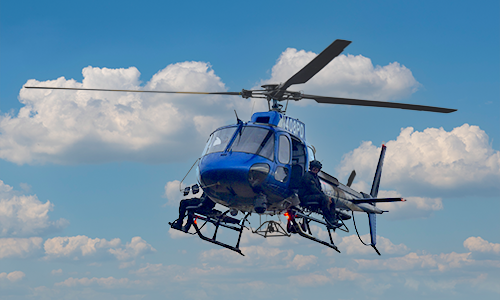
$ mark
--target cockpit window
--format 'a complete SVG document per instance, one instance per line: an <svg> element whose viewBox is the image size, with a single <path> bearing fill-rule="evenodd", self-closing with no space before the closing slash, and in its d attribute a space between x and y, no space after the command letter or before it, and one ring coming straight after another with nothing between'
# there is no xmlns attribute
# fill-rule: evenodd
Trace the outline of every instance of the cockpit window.
<svg viewBox="0 0 500 300"><path fill-rule="evenodd" d="M274 146L274 132L264 128L256 127L243 127L240 132L238 132L232 145L230 149L234 152L242 152L256 154L262 156L271 160L273 160Z"/></svg>
<svg viewBox="0 0 500 300"><path fill-rule="evenodd" d="M224 151L231 139L237 127L231 127L229 128L225 128L217 131L212 134L209 139L202 154L202 156L211 153Z"/></svg>

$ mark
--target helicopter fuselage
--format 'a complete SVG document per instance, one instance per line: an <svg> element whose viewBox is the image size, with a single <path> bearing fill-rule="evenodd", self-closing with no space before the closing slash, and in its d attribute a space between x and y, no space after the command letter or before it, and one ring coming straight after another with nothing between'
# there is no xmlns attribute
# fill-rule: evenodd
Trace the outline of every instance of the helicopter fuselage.
<svg viewBox="0 0 500 300"><path fill-rule="evenodd" d="M298 120L285 116L277 111L254 113L250 122L244 123L240 121L236 124L219 128L211 134L198 165L198 179L205 193L215 202L230 208L245 212L251 212L275 214L286 209L290 206L300 204L296 193L300 179L307 170L309 161L314 159L314 152L305 140L305 124ZM323 192L336 201L337 207L358 211L381 213L383 212L370 204L354 204L349 200L364 198L368 196L357 192L341 184L333 177L321 171L320 176Z"/></svg>

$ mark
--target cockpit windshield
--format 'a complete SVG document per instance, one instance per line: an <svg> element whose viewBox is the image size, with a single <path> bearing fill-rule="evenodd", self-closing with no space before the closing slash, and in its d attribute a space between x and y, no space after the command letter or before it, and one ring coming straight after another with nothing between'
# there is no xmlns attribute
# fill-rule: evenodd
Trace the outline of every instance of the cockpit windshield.
<svg viewBox="0 0 500 300"><path fill-rule="evenodd" d="M264 128L256 127L251 127L245 126L238 132L236 137L231 147L231 151L236 152L242 152L260 155L273 161L274 153L274 135L273 131Z"/></svg>
<svg viewBox="0 0 500 300"><path fill-rule="evenodd" d="M228 127L230 128L225 128L217 131L212 134L209 139L202 154L202 156L211 153L224 151L231 139L237 127Z"/></svg>

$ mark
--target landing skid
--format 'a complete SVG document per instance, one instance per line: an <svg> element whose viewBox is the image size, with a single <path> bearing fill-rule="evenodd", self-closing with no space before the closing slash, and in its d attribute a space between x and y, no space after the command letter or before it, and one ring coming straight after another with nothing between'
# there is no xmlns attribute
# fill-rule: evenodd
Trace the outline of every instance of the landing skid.
<svg viewBox="0 0 500 300"><path fill-rule="evenodd" d="M188 209L188 220L185 226L180 231L190 234L197 234L201 239L234 251L244 256L239 247L240 242L245 223L250 213L247 213L244 218L240 220L227 216L228 211L221 213L220 211L214 210L208 213L194 212ZM230 245L217 240L217 234L220 226L239 232L238 239L235 246ZM212 238L206 236L200 231L207 223L211 223L216 227ZM190 233L189 230L192 225L195 229L195 233ZM200 220L204 223L200 226L198 226L198 220ZM173 223L169 222L172 228L177 229L172 227Z"/></svg>
<svg viewBox="0 0 500 300"><path fill-rule="evenodd" d="M297 233L301 236L329 247L333 249L339 253L341 253L338 249L334 243L332 238L331 231L340 228L345 227L345 229L340 229L345 231L346 228L344 223L341 220L342 225L337 227L332 227L323 221L307 215L300 211L293 209L289 209L287 213L288 222L287 227L288 230L293 233ZM312 235L309 224L312 221L324 225L327 229L329 236L330 242L324 241L317 238Z"/></svg>
<svg viewBox="0 0 500 300"><path fill-rule="evenodd" d="M194 206L187 208L188 214L188 220L181 230L173 227L174 222L169 222L172 228L193 235L197 234L201 239L228 249L238 253L244 256L239 247L243 230L248 227L244 225L251 213L246 213L242 220L227 216L229 210L223 213L217 210L213 209L209 211L195 211L199 208ZM251 231L266 238L271 237L283 236L290 237L292 233L296 233L303 237L331 248L340 253L332 238L332 232L338 229L344 231L348 232L348 229L341 218L337 226L330 226L322 220L310 216L311 211L304 212L299 208L294 207L288 210L285 215L288 220L286 229L284 229L281 222L270 220L264 222L260 221L260 226L256 229ZM222 242L217 239L217 234L220 227L227 228L238 232L238 238L235 246ZM310 227L310 222L314 222L324 225L328 231L329 241L325 241L313 236ZM213 224L215 229L212 237L205 236L201 230L207 223ZM196 231L188 232L192 225ZM198 220L202 222L200 226Z"/></svg>

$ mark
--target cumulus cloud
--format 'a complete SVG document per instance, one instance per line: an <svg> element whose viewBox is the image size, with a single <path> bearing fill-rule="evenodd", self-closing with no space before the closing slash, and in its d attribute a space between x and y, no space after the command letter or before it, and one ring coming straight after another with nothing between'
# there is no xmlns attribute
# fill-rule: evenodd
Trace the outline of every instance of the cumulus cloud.
<svg viewBox="0 0 500 300"><path fill-rule="evenodd" d="M164 187L165 191L164 196L168 200L167 204L173 206L178 205L179 201L182 199L182 195L181 191L182 187L179 180L175 180L173 181L167 182Z"/></svg>
<svg viewBox="0 0 500 300"><path fill-rule="evenodd" d="M302 90L309 94L373 100L380 100L385 101L405 98L417 90L420 85L415 79L409 69L396 62L383 66L374 66L369 58L359 55L355 56L342 54L336 58L305 84L292 86L290 90ZM317 54L291 48L287 48L281 55L272 69L271 78L262 82L262 84L284 82L297 72L314 58Z"/></svg>
<svg viewBox="0 0 500 300"><path fill-rule="evenodd" d="M35 254L41 247L43 239L39 237L33 237L29 238L0 238L0 259L4 258L15 257L26 257Z"/></svg>
<svg viewBox="0 0 500 300"><path fill-rule="evenodd" d="M98 92L22 89L18 97L24 105L16 116L9 114L0 116L0 158L20 164L53 162L62 164L93 163L121 160L131 160L151 163L177 161L199 153L210 132L234 116L233 109L248 111L251 101L220 96ZM184 62L170 65L155 74L143 88L147 90L188 91L226 91L225 86L206 62ZM89 66L82 70L84 79L81 83L74 80L61 77L55 80L40 82L32 79L27 82L25 86L41 86L86 88L141 89L139 78L140 74L136 68L119 69L97 68ZM186 135L190 137L187 145L185 139Z"/></svg>
<svg viewBox="0 0 500 300"><path fill-rule="evenodd" d="M406 197L407 202L400 202L380 203L376 205L383 210L389 211L391 213L385 213L383 217L390 220L397 220L417 218L427 218L431 216L434 211L443 210L442 198L413 197ZM381 190L379 193L379 197L402 197L402 195L395 191L385 191Z"/></svg>
<svg viewBox="0 0 500 300"><path fill-rule="evenodd" d="M121 248L112 248L107 251L112 254L119 260L127 260L147 254L153 253L157 251L149 244L140 237L133 237L130 243L126 243L125 247Z"/></svg>
<svg viewBox="0 0 500 300"><path fill-rule="evenodd" d="M132 238L131 242L123 246L120 239L116 238L109 241L98 238L93 239L82 235L69 237L57 237L46 240L44 244L45 256L45 260L62 259L67 259L78 260L86 258L107 257L114 257L118 260L123 261L134 259L143 255L157 251L152 246L139 237Z"/></svg>
<svg viewBox="0 0 500 300"><path fill-rule="evenodd" d="M442 128L428 128L421 132L417 131L410 127L402 129L397 139L387 142L387 148L381 185L394 187L404 195L415 196L451 195L456 196L473 195L497 195L499 191L500 173L500 151L492 149L488 135L477 126L465 124L448 132ZM380 147L376 147L370 142L363 142L359 147L344 156L338 170L341 176L347 177L354 168L362 181L371 182L370 177L374 174L380 151Z"/></svg>
<svg viewBox="0 0 500 300"><path fill-rule="evenodd" d="M0 179L0 236L20 236L41 235L60 230L68 225L68 221L62 218L56 221L49 220L48 212L52 210L54 205L49 201L43 203L38 199L36 195L23 195L16 191Z"/></svg>
<svg viewBox="0 0 500 300"><path fill-rule="evenodd" d="M372 247L368 247L362 244L359 240L358 235L351 235L349 236L343 237L341 242L337 245L340 250L345 253L350 255L355 254L371 254L375 253ZM403 254L408 252L408 247L402 243L397 245L393 244L390 240L384 237L377 235L377 248L381 253L388 254ZM364 242L371 240L369 234L360 236Z"/></svg>
<svg viewBox="0 0 500 300"><path fill-rule="evenodd" d="M12 271L14 272L6 273L7 272L0 273L0 280L1 280L5 279L10 281L11 282L16 282L23 279L25 277L25 273L21 271Z"/></svg>
<svg viewBox="0 0 500 300"><path fill-rule="evenodd" d="M500 254L500 244L498 243L491 243L485 240L480 237L470 237L465 240L463 244L465 248L470 249L468 250L473 251L485 253L491 253Z"/></svg>
<svg viewBox="0 0 500 300"><path fill-rule="evenodd" d="M234 122L233 110L237 110L242 119L248 119L250 110L266 110L266 102L225 96L206 95L158 94L111 92L21 89L19 99L23 106L17 115L7 113L0 117L0 158L19 164L55 163L62 164L95 163L124 160L152 163L179 161L199 154L210 132L219 126ZM370 59L362 56L340 55L305 85L299 87L310 93L380 100L402 99L416 90L419 84L414 78L410 70L396 62L383 66L373 66ZM228 91L225 85L208 63L191 61L172 64L157 72L145 85L141 85L139 71L136 67L113 69L88 66L82 70L83 78L82 82L62 77L47 81L28 80L25 86L87 88L132 89L178 91ZM281 55L273 68L271 78L260 83L278 83L286 80L316 56L313 52L299 51L287 48Z"/></svg>

